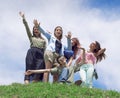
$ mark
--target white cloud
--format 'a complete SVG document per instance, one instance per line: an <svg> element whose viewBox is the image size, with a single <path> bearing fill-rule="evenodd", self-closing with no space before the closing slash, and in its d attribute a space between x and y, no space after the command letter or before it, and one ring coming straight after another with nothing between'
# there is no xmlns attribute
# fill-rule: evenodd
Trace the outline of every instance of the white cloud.
<svg viewBox="0 0 120 98"><path fill-rule="evenodd" d="M16 3L16 0L12 1L7 0L2 2L0 5L0 9L1 8L5 10L0 10L2 14L0 16L0 22L1 20L0 29L1 34L0 37L0 55L2 55L2 57L0 57L1 64L0 73L0 84L8 84L14 82L19 82L23 83L23 79L24 75L23 76L25 65L25 56L30 44L23 24L21 18L18 13L20 12L18 11L24 11L29 25L32 31L32 26L33 26L32 22L34 18L36 18L41 22L41 26L47 30L51 31L52 33L56 25L62 25L65 35L68 31L72 31L73 37L78 37L83 47L87 48L88 49L91 42L96 40L100 42L102 47L107 49L106 52L107 58L103 61L102 62L97 64L97 69L100 77L98 81L99 82L107 87L107 89L116 89L120 91L119 81L120 83L119 76L116 74L119 74L119 50L120 46L118 44L120 36L119 26L120 22L120 20L116 15L111 13L111 17L105 17L107 16L103 15L102 10L98 9L89 9L83 4L84 0L60 0L62 1L54 0L46 0L48 1L40 0L33 1L27 0L18 0ZM4 6L8 6L9 7L4 7ZM65 41L65 37L64 40L62 41Z"/></svg>

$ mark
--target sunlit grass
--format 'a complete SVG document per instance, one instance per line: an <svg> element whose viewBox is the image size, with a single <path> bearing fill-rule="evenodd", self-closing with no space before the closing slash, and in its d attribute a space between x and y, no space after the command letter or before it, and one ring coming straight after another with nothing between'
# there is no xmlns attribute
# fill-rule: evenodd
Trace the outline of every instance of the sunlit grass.
<svg viewBox="0 0 120 98"><path fill-rule="evenodd" d="M0 98L120 98L120 93L115 91L108 90L104 90L93 88L92 89L78 86L74 85L60 84L41 83L32 83L28 85L21 84L17 83L13 83L13 84L6 86L0 86Z"/></svg>

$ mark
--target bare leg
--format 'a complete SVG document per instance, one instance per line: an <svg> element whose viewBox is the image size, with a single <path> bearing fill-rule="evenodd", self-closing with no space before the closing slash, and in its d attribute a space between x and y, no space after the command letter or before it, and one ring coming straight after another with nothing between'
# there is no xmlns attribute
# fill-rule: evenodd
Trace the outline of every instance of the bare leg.
<svg viewBox="0 0 120 98"><path fill-rule="evenodd" d="M44 73L43 81L46 82L50 81L49 80L49 73ZM45 62L45 65L46 69L50 69L52 65L52 63L48 61L49 62Z"/></svg>
<svg viewBox="0 0 120 98"><path fill-rule="evenodd" d="M29 80L25 80L24 83L25 84L29 84Z"/></svg>

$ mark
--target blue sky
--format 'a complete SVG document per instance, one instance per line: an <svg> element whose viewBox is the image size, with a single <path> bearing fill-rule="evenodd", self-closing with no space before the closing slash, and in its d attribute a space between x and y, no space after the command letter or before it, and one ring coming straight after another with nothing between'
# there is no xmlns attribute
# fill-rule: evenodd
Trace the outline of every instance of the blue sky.
<svg viewBox="0 0 120 98"><path fill-rule="evenodd" d="M64 35L66 35L68 31L72 32L73 37L78 37L82 46L86 48L87 49L89 49L89 44L94 41L96 40L100 42L102 47L107 49L106 51L106 55L107 55L106 59L99 63L94 66L96 67L99 77L98 81L94 79L94 87L103 89L120 91L120 87L119 82L120 84L119 68L120 70L119 61L120 61L119 52L120 45L118 45L120 40L120 26L120 12L119 14L120 9L119 4L120 6L120 1L118 0L45 0L16 0L5 0L0 2L0 13L1 11L0 18L1 23L0 26L0 35L0 56L0 85L6 85L10 84L14 82L23 83L25 66L25 58L28 48L29 50L30 45L25 29L20 16L18 15L19 11L23 11L25 13L26 17L26 18L31 29L32 30L33 23L33 19L35 18L39 20L41 24L41 26L46 30L50 30L48 31L53 32L54 28L58 25L62 26L64 31ZM75 80L79 79L79 75L77 72L75 75ZM64 36L62 41L66 43L66 40Z"/></svg>
<svg viewBox="0 0 120 98"><path fill-rule="evenodd" d="M91 9L92 7L101 8L105 8L110 9L115 8L119 8L120 2L119 0L87 0L90 2L87 2L90 7L91 5Z"/></svg>

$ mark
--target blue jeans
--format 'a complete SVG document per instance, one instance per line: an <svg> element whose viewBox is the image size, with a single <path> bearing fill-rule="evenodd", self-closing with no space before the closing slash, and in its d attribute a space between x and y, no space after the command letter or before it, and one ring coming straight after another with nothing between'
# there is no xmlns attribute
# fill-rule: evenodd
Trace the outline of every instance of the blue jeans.
<svg viewBox="0 0 120 98"><path fill-rule="evenodd" d="M60 73L58 81L61 82L66 82L68 78L69 72L68 68L64 67L66 68L63 68L61 74Z"/></svg>
<svg viewBox="0 0 120 98"><path fill-rule="evenodd" d="M86 86L90 88L92 88L93 75L94 69L94 65L90 64L83 64L80 68L80 69L79 73L82 81L82 86Z"/></svg>

